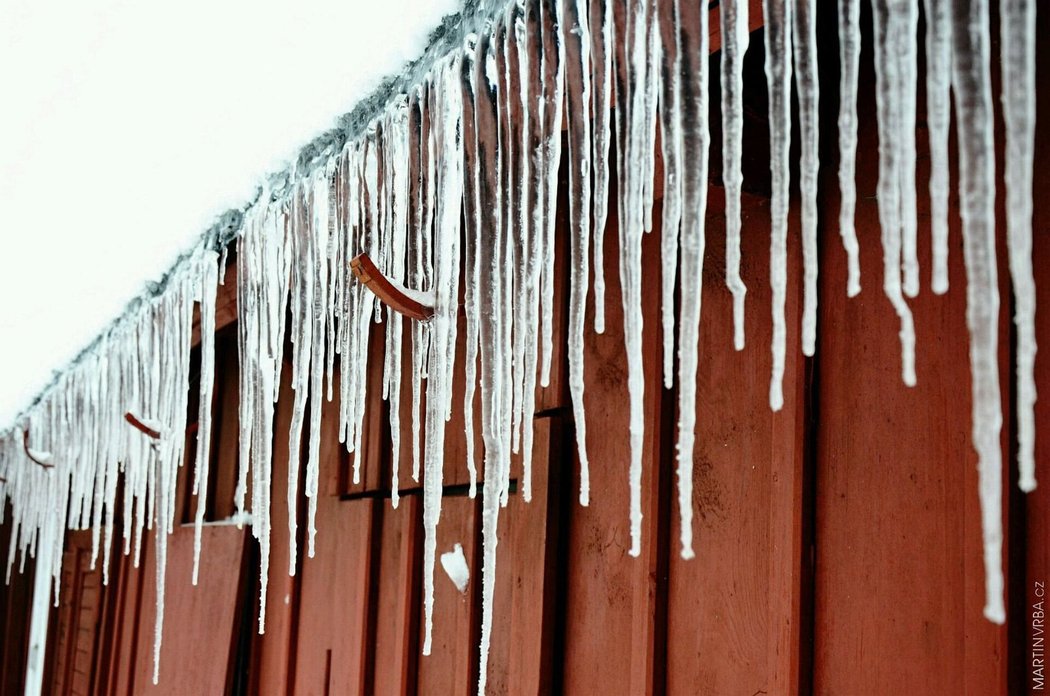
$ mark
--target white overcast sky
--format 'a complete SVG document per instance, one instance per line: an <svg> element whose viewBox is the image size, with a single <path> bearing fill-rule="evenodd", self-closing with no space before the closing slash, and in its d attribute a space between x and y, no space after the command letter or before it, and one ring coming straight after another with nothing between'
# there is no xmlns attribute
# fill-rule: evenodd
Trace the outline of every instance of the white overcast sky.
<svg viewBox="0 0 1050 696"><path fill-rule="evenodd" d="M287 0L185 0L175 3L110 0L0 0L0 430L4 429L47 380L109 323L149 280L158 278L220 212L244 202L267 173L281 168L312 137L327 129L385 76L419 54L431 29L461 4L456 0Z"/></svg>

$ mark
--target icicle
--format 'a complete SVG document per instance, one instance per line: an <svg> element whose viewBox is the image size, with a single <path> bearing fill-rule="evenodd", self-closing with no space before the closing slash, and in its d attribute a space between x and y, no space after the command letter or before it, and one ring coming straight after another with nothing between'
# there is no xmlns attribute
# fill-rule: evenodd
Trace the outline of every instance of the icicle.
<svg viewBox="0 0 1050 696"><path fill-rule="evenodd" d="M540 371L540 384L544 387L549 386L553 351L553 298L554 294L555 216L557 205L557 185L561 154L561 137L563 108L565 63L564 46L559 37L560 13L559 0L542 0L541 7L543 52L541 61L543 98L540 114L543 124L544 147L542 181L542 227L536 233L541 235L541 253L540 294L542 349Z"/></svg>
<svg viewBox="0 0 1050 696"><path fill-rule="evenodd" d="M919 272L917 256L917 224L915 176L916 160L915 132L916 128L917 51L918 4L912 0L894 0L890 10L893 18L896 47L893 57L899 67L899 92L895 100L901 127L897 134L900 157L899 173L902 250L902 286L906 297L917 297L919 290Z"/></svg>
<svg viewBox="0 0 1050 696"><path fill-rule="evenodd" d="M657 0L645 0L646 19L645 76L643 80L643 109L642 144L639 153L642 157L643 169L641 173L642 193L642 210L643 228L646 233L652 232L652 212L654 201L655 164L656 160L656 131L658 94L662 87L662 78L659 72L661 65L661 44L657 13Z"/></svg>
<svg viewBox="0 0 1050 696"><path fill-rule="evenodd" d="M400 102L389 117L387 128L388 156L391 168L390 175L391 216L390 227L392 254L391 279L398 284L405 279L405 266L407 238L406 217L408 209L407 132L407 102ZM399 314L393 312L387 317L391 327L387 350L392 371L389 387L391 453L392 473L392 505L397 508L398 502L399 465L401 453L401 436L400 421L402 348L404 333L403 320Z"/></svg>
<svg viewBox="0 0 1050 696"><path fill-rule="evenodd" d="M721 56L721 83L723 127L723 182L725 190L726 224L726 283L733 296L734 348L739 351L745 347L745 332L744 315L746 288L740 275L741 243L740 236L741 224L740 201L742 178L741 166L743 123L743 73L744 57L749 45L748 0L728 0L722 5L720 14L722 47Z"/></svg>
<svg viewBox="0 0 1050 696"><path fill-rule="evenodd" d="M932 290L940 295L948 291L948 222L949 166L948 144L951 112L950 98L951 76L951 44L952 40L951 5L949 0L924 0L926 32L925 36L926 58L926 104L931 173L929 183L932 250Z"/></svg>
<svg viewBox="0 0 1050 696"><path fill-rule="evenodd" d="M627 4L623 17L616 16L617 25L624 27L624 40L617 42L619 52L616 57L617 81L617 120L619 143L619 170L621 174L619 238L620 248L620 270L625 342L628 371L630 462L629 468L631 556L639 556L641 549L641 502L642 446L644 438L644 383L642 341L643 319L641 308L641 244L644 227L643 212L643 190L644 156L640 151L645 145L644 131L645 121L644 87L647 41L646 9L644 0L633 0ZM683 105L687 98L703 99L701 95L686 95L687 86L683 84ZM683 16L683 28L690 26ZM684 119L683 123L700 123Z"/></svg>
<svg viewBox="0 0 1050 696"><path fill-rule="evenodd" d="M413 90L409 108L409 195L412 206L411 211L408 262L410 284L415 289L426 288L424 270L427 263L425 238L429 231L425 224L425 144L427 136L424 127L424 105L426 101L424 87L420 86ZM425 328L417 324L412 326L412 403L411 407L412 429L412 479L418 483L420 471L421 402L425 336ZM355 483L357 476L355 464Z"/></svg>
<svg viewBox="0 0 1050 696"><path fill-rule="evenodd" d="M765 54L765 71L769 96L770 162L772 182L770 276L772 291L773 336L772 341L772 374L770 390L770 405L773 411L779 411L783 405L783 379L785 366L786 336L785 312L787 261L786 245L788 221L790 174L788 157L790 148L791 122L791 38L792 26L791 5L785 0L763 0Z"/></svg>
<svg viewBox="0 0 1050 696"><path fill-rule="evenodd" d="M838 0L840 81L839 86L840 100L838 116L839 152L838 176L840 192L839 230L847 257L847 297L855 297L860 291L859 245L857 240L855 224L856 188L855 178L857 139L857 102L859 63L861 40L859 21L860 11L860 0Z"/></svg>
<svg viewBox="0 0 1050 696"><path fill-rule="evenodd" d="M479 654L479 693L485 693L488 654L491 636L499 503L505 468L509 461L501 420L503 399L502 393L508 386L504 380L501 342L504 336L502 310L507 299L502 296L500 252L504 230L500 217L502 193L499 186L501 165L499 145L497 80L494 70L492 38L483 34L477 47L477 68L474 106L479 168L470 174L477 177L477 188L480 200L490 203L479 210L481 230L477 252L480 258L479 292L480 314L482 425L485 448L485 460L482 521L483 556L482 577L482 612ZM529 9L533 13L537 8L533 5Z"/></svg>
<svg viewBox="0 0 1050 696"><path fill-rule="evenodd" d="M458 308L459 250L463 171L461 132L462 128L459 80L461 70L457 60L448 60L441 66L428 90L430 97L423 117L429 121L432 138L434 169L434 194L433 279L435 298L435 312L432 319L426 407L423 488L424 553L423 558L424 598L424 655L430 652L433 621L433 583L436 549L436 529L440 517L443 480L445 423L450 405Z"/></svg>
<svg viewBox="0 0 1050 696"><path fill-rule="evenodd" d="M528 84L530 79L530 65L526 27L526 9L523 3L514 3L507 10L505 48L507 59L507 93L510 98L503 110L510 130L504 140L508 145L511 210L511 234L514 268L512 295L514 319L510 322L513 336L512 376L513 382L513 414L512 451L522 453L522 474L520 483L523 499L531 502L532 488L532 459L535 406L535 323L530 323L536 295L537 265L532 206L535 198L531 191L530 167L531 163Z"/></svg>
<svg viewBox="0 0 1050 696"><path fill-rule="evenodd" d="M611 135L611 115L613 38L612 8L607 0L589 0L590 17L593 88L592 113L594 121L593 156L594 169L593 202L594 314L595 332L604 333L605 317L604 238L608 212L608 197L610 170L608 158Z"/></svg>
<svg viewBox="0 0 1050 696"><path fill-rule="evenodd" d="M1036 488L1034 451L1035 425L1034 405L1036 398L1034 367L1036 350L1035 317L1036 298L1032 265L1032 176L1034 153L1035 102L1036 4L1033 0L1000 0L1000 18L1002 57L1003 113L1006 130L1006 206L1009 258L1015 308L1014 320L1017 331L1016 348L1019 488L1028 493Z"/></svg>
<svg viewBox="0 0 1050 696"><path fill-rule="evenodd" d="M679 330L679 409L677 459L677 471L679 495L681 558L693 558L692 531L693 503L692 496L694 447L697 393L696 393L705 237L708 162L710 138L708 120L708 12L705 5L682 4L681 67L683 143L683 161L691 164L684 173L681 248L682 266L681 281L681 318Z"/></svg>
<svg viewBox="0 0 1050 696"><path fill-rule="evenodd" d="M200 353L201 357L197 443L194 474L193 493L197 498L194 527L194 555L192 575L192 585L198 585L202 527L206 510L211 446L211 414L214 377L214 361L215 301L218 269L216 252L207 251L203 254L200 263Z"/></svg>
<svg viewBox="0 0 1050 696"><path fill-rule="evenodd" d="M313 223L309 231L308 252L311 256L312 279L314 303L309 308L313 322L312 353L310 360L310 433L305 492L308 499L308 557L314 558L316 530L315 522L318 492L321 430L326 340L326 308L329 302L328 291L329 280L324 255L327 248L328 220L327 208L329 184L327 172L323 171L314 177L310 201ZM374 156L370 161L375 162Z"/></svg>
<svg viewBox="0 0 1050 696"><path fill-rule="evenodd" d="M580 504L586 506L589 502L589 467L587 454L584 403L584 320L589 274L589 216L591 212L590 165L591 140L590 121L586 108L590 101L590 35L586 8L581 0L566 0L566 13L561 26L561 41L566 47L566 83L569 135L569 212L571 224L571 255L568 352L569 380L580 465Z"/></svg>
<svg viewBox="0 0 1050 696"><path fill-rule="evenodd" d="M474 75L476 68L476 35L470 35L465 42L460 74L461 98L464 105L463 116L464 197L465 240L464 253L464 311L466 318L465 392L463 405L465 428L466 456L469 476L469 496L474 499L477 489L477 474L475 448L474 413L478 343L479 310L478 283L480 264L478 253L481 207L474 173L478 171L476 130L474 118Z"/></svg>
<svg viewBox="0 0 1050 696"><path fill-rule="evenodd" d="M681 174L682 165L681 100L681 59L679 53L679 32L680 20L677 0L659 0L656 19L660 27L662 64L661 69L660 115L664 180L661 239L661 315L663 334L663 384L666 389L672 389L674 376L674 352L675 292L682 207Z"/></svg>
<svg viewBox="0 0 1050 696"><path fill-rule="evenodd" d="M1002 562L1002 484L1000 438L1002 420L997 349L999 306L995 245L995 150L993 138L993 110L990 73L989 13L987 0L958 0L953 6L953 80L959 152L960 200L967 279L967 323L970 335L973 445L978 454L979 489L984 547L986 605L983 614L992 622L1002 624L1005 620Z"/></svg>
<svg viewBox="0 0 1050 696"><path fill-rule="evenodd" d="M904 76L898 54L902 50L901 7L891 7L886 0L877 0L873 4L873 20L875 35L876 90L879 140L880 147L878 197L884 259L884 291L894 308L901 322L900 338L902 346L902 379L907 386L914 386L916 382L914 359L915 334L912 315L902 293L902 233L907 215L903 201L906 177L907 157L901 144L901 130L905 125L899 102Z"/></svg>
<svg viewBox="0 0 1050 696"><path fill-rule="evenodd" d="M292 258L291 298L292 366L292 386L294 394L289 440L289 451L287 491L288 519L290 552L289 557L289 575L295 575L297 551L297 519L302 429L304 424L308 385L307 379L314 325L308 319L309 308L313 307L312 258L308 252L306 236L310 232L306 229L303 192L298 186L292 195L288 214L290 254Z"/></svg>
<svg viewBox="0 0 1050 696"><path fill-rule="evenodd" d="M524 287L526 266L518 261L524 252L525 241L521 236L524 230L518 223L521 190L516 187L515 179L520 173L515 168L517 136L511 122L512 94L510 80L512 65L508 26L513 6L508 6L504 20L499 22L495 37L494 68L498 81L499 144L501 161L502 218L504 222L503 242L501 246L502 294L507 308L502 325L502 340L507 352L501 354L502 371L508 378L502 395L502 421L506 452L517 452L520 446L520 435L523 417L523 371L525 340L520 331L515 332L514 314L520 306L515 300L515 288ZM510 471L508 466L504 471L501 489L501 505L505 507L509 503ZM532 429L530 416L526 429Z"/></svg>
<svg viewBox="0 0 1050 696"><path fill-rule="evenodd" d="M817 178L819 170L819 92L816 37L816 0L794 0L792 23L795 74L799 106L799 122L801 143L800 186L802 204L803 288L804 302L802 324L802 350L804 355L811 356L815 353L817 315L817 281L818 269L817 246Z"/></svg>
<svg viewBox="0 0 1050 696"><path fill-rule="evenodd" d="M534 415L538 366L540 357L538 353L541 297L540 274L547 251L544 240L544 207L547 182L544 177L546 172L544 139L543 70L542 56L544 51L542 21L539 2L529 1L526 6L524 18L516 30L520 35L518 48L519 68L521 72L523 129L522 133L524 162L523 208L525 280L523 288L517 289L524 311L514 322L524 338L523 364L520 373L522 396L522 412L530 418ZM523 464L522 497L527 502L532 500L531 466L534 433L532 428L524 428L521 446Z"/></svg>

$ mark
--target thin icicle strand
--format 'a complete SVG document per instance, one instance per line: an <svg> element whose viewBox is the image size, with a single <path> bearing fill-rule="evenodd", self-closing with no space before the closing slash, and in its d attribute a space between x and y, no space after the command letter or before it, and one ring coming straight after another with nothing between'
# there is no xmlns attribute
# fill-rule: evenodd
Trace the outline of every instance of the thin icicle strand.
<svg viewBox="0 0 1050 696"><path fill-rule="evenodd" d="M644 232L644 188L642 180L645 170L644 157L640 151L645 142L645 87L647 39L648 35L646 6L644 0L630 0L623 9L623 16L615 15L616 27L622 27L624 39L617 44L616 67L617 121L620 172L619 211L620 276L628 377L630 461L629 476L630 498L630 555L637 556L641 554L642 510L642 446L644 438L644 381L642 340L643 326L641 278L642 274L642 236ZM683 17L683 27L688 25Z"/></svg>
<svg viewBox="0 0 1050 696"><path fill-rule="evenodd" d="M916 162L915 128L916 124L918 3L912 0L894 0L889 4L895 44L893 57L899 69L899 91L894 101L901 127L897 134L900 159L899 169L900 205L902 248L902 287L906 297L917 297L920 288L917 248Z"/></svg>
<svg viewBox="0 0 1050 696"><path fill-rule="evenodd" d="M496 559L497 531L504 463L507 457L500 419L502 398L501 392L507 385L501 380L502 296L501 271L498 252L502 236L500 174L501 169L498 124L498 80L495 74L492 38L483 34L477 46L477 69L475 75L474 106L478 151L477 188L481 200L491 202L480 210L481 231L478 250L481 260L479 281L481 364L481 393L482 427L485 446L484 484L482 498L482 612L479 654L479 693L484 693L487 679L487 662L491 636Z"/></svg>
<svg viewBox="0 0 1050 696"><path fill-rule="evenodd" d="M464 412L466 455L469 479L469 498L475 498L477 493L477 470L474 421L478 349L479 313L479 257L481 204L479 199L478 183L474 173L478 171L476 127L474 117L474 75L476 68L476 36L471 36L466 40L460 70L461 99L464 106L463 120L464 194L464 218L466 227L464 235L464 311L466 320L465 379Z"/></svg>
<svg viewBox="0 0 1050 696"><path fill-rule="evenodd" d="M207 487L211 450L211 421L215 358L214 343L215 319L215 303L218 268L218 257L213 251L206 251L200 263L200 313L201 361L198 422L193 491L197 498L194 526L194 555L192 577L193 586L198 584L202 528L207 502Z"/></svg>
<svg viewBox="0 0 1050 696"><path fill-rule="evenodd" d="M792 20L794 68L799 108L799 125L801 146L800 177L803 265L802 353L811 357L815 352L817 320L817 278L818 274L817 237L818 214L817 205L817 179L819 171L819 91L816 38L816 0L793 0Z"/></svg>
<svg viewBox="0 0 1050 696"><path fill-rule="evenodd" d="M901 322L900 335L902 351L902 380L908 386L916 385L915 362L915 335L912 313L903 295L902 274L902 218L906 217L902 200L907 157L902 146L901 130L904 121L899 100L904 78L898 53L901 49L901 7L895 7L887 0L874 0L873 5L873 21L875 37L876 97L880 154L879 163L878 202L884 260L883 267L883 288Z"/></svg>
<svg viewBox="0 0 1050 696"><path fill-rule="evenodd" d="M308 557L313 558L315 553L316 517L319 477L322 412L326 345L328 293L328 266L326 257L328 231L329 174L326 167L321 169L311 183L310 199L313 217L307 248L310 258L313 305L308 307L309 317L313 322L308 393L310 397L310 429L305 491L308 501Z"/></svg>
<svg viewBox="0 0 1050 696"><path fill-rule="evenodd" d="M926 100L928 133L930 152L930 179L929 183L932 255L932 291L941 295L948 291L948 233L949 157L948 150L951 109L950 105L952 21L950 0L924 0L925 19L926 79Z"/></svg>
<svg viewBox="0 0 1050 696"><path fill-rule="evenodd" d="M772 374L770 388L770 408L778 412L783 406L783 383L786 347L786 323L785 316L787 261L786 243L787 239L790 179L789 156L791 128L791 42L792 26L791 5L785 0L763 0L765 55L765 71L769 96L770 160L772 183L770 277L772 292L772 312L773 324L772 347Z"/></svg>
<svg viewBox="0 0 1050 696"><path fill-rule="evenodd" d="M543 107L543 74L542 69L543 42L542 19L538 2L531 0L523 7L524 15L517 31L521 34L518 52L522 91L522 132L525 180L523 187L523 223L526 243L525 256L526 270L522 301L524 311L515 323L524 338L524 363L521 371L523 404L522 409L525 414L534 415L539 361L539 337L535 327L540 325L541 277L545 250L543 234L544 217L545 161ZM526 428L523 433L521 447L523 465L522 496L527 503L532 497L532 478L533 428Z"/></svg>
<svg viewBox="0 0 1050 696"><path fill-rule="evenodd" d="M972 401L972 440L978 455L979 494L984 545L985 585L985 618L997 624L1005 623L1004 584L1002 565L1002 467L1000 441L1002 421L998 355L999 301L995 246L995 149L993 137L993 110L990 71L989 9L987 0L956 0L953 10L953 85L959 153L960 210L963 224L963 247L967 278L967 324L969 328Z"/></svg>
<svg viewBox="0 0 1050 696"><path fill-rule="evenodd" d="M857 100L861 44L860 21L860 0L838 0L840 82L839 87L838 135L839 159L838 177L840 192L839 231L847 259L847 297L854 297L860 293L861 287L860 280L859 247L855 226L856 190L855 178L858 122L857 117Z"/></svg>
<svg viewBox="0 0 1050 696"><path fill-rule="evenodd" d="M560 11L559 0L541 0L542 78L543 99L540 114L542 119L544 144L542 186L542 227L540 232L542 265L540 273L541 341L540 385L549 387L553 352L554 252L555 217L557 206L557 184L561 155L565 62L564 47L559 36Z"/></svg>
<svg viewBox="0 0 1050 696"><path fill-rule="evenodd" d="M586 439L587 432L584 405L584 321L589 273L589 243L590 239L589 218L591 211L590 162L591 141L590 120L586 108L591 99L590 72L590 36L587 11L582 0L566 0L561 39L566 47L566 87L568 111L569 153L570 279L568 356L570 388L580 468L579 502L586 507L589 503L590 481Z"/></svg>
<svg viewBox="0 0 1050 696"><path fill-rule="evenodd" d="M593 207L594 326L596 333L604 333L605 320L604 236L607 222L610 172L609 147L612 136L611 129L611 117L613 77L613 13L609 0L589 0L590 15L593 95L592 112L594 124L593 153Z"/></svg>
<svg viewBox="0 0 1050 696"><path fill-rule="evenodd" d="M664 170L661 237L661 321L663 333L663 384L666 389L672 389L674 375L675 286L676 288L680 229L682 214L682 129L679 124L682 117L681 104L681 63L679 35L680 18L678 14L678 0L659 0L656 21L659 25L661 65L660 80L660 110L663 165Z"/></svg>
<svg viewBox="0 0 1050 696"><path fill-rule="evenodd" d="M681 65L683 144L683 161L690 164L685 171L683 185L683 214L681 240L681 319L679 329L679 409L677 459L678 501L680 516L680 554L683 559L693 559L693 467L696 415L703 268L705 248L705 226L708 183L707 179L710 137L708 119L708 58L709 48L708 13L705 7L686 2L681 5L682 32L681 37L682 58Z"/></svg>
<svg viewBox="0 0 1050 696"><path fill-rule="evenodd" d="M745 299L747 290L740 274L741 250L741 201L742 173L741 168L743 129L743 75L744 57L749 45L748 0L725 0L720 13L722 49L721 54L721 111L723 119L723 171L722 175L725 193L726 235L726 284L733 297L733 347L740 352L745 346Z"/></svg>
<svg viewBox="0 0 1050 696"><path fill-rule="evenodd" d="M1016 345L1018 460L1019 486L1022 491L1029 492L1036 488L1034 451L1036 388L1034 370L1036 349L1035 316L1036 295L1032 264L1032 179L1036 112L1035 37L1036 4L1034 0L1001 0L1000 9L1003 118L1006 128L1006 192L1007 238L1014 303L1014 320L1017 331Z"/></svg>

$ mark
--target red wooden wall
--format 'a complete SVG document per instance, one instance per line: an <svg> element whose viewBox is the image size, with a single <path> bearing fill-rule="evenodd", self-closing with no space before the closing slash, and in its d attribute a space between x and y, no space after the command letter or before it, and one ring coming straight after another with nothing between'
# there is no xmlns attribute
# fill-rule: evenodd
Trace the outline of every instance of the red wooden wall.
<svg viewBox="0 0 1050 696"><path fill-rule="evenodd" d="M1016 491L1013 464L1004 493L1009 620L1004 628L985 622L975 455L970 445L970 395L961 235L953 206L950 293L936 297L929 289L927 150L920 102L918 177L922 294L911 303L917 329L918 387L908 390L899 379L898 320L881 291L881 251L875 192L878 166L869 42L863 64L857 218L864 291L847 300L845 258L836 227L834 15L822 17L823 141L819 342L814 359L800 353L801 263L797 207L792 210L787 311L788 339L784 410L773 415L766 404L770 369L769 212L761 33L753 34L748 75L742 273L747 286L747 348L731 349L732 305L724 283L723 202L716 131L709 205L694 480L697 559L685 562L677 555L678 518L673 479L677 392L660 389L659 229L644 239L646 419L643 471L643 554L628 557L627 400L615 219L606 231L607 331L586 337L586 395L592 487L590 507L576 505L577 467L564 352L557 353L551 385L537 399L533 502L527 505L515 491L501 514L490 694L1021 694L1029 688L1033 587L1050 576L1050 483L1025 497ZM272 555L266 634L256 635L258 553L246 533L228 525L206 528L200 587L189 585L193 528L184 525L171 537L161 684L151 685L154 588L151 540L138 571L120 557L98 610L89 608L94 576L74 561L51 642L54 693L469 694L477 683L480 612L480 501L468 498L461 413L448 428L439 554L461 543L472 574L464 594L436 567L433 655L421 657L421 490L410 478L409 383L402 384L401 505L390 507L389 415L379 397L382 342L375 340L360 485L350 484L351 459L336 441L337 405L326 405L316 552L287 577L286 483L291 391L285 383L276 418ZM213 520L229 515L236 454L236 359L228 343L220 359ZM1000 249L1004 461L1013 460L1011 306L1005 249ZM1049 306L1050 204L1037 193L1034 226L1040 319ZM566 220L560 219L556 346L564 346L567 275ZM3 678L9 680L12 617L31 586L20 581L0 601L0 618L6 617ZM1050 397L1037 403L1037 465L1050 461ZM1050 43L1039 54L1040 124L1050 122ZM1050 360L1041 355L1036 376L1041 393L1050 395ZM305 500L299 507L299 550L305 556ZM87 644L68 638L85 623L95 625ZM1035 191L1050 188L1050 173L1037 165ZM92 690L73 688L85 659ZM1050 321L1038 321L1038 341L1050 347ZM1039 128L1038 151L1050 153L1050 129ZM67 559L78 559L84 548L71 536ZM457 374L455 403L462 403L462 363ZM90 661L77 651L91 643Z"/></svg>

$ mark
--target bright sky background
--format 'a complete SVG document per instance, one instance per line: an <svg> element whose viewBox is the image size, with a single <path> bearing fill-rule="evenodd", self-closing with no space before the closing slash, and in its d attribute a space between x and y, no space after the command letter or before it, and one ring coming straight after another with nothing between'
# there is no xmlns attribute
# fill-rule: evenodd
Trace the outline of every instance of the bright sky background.
<svg viewBox="0 0 1050 696"><path fill-rule="evenodd" d="M184 0L175 4L121 0L0 0L0 429L5 428L46 382L108 324L149 280L158 278L221 212L244 202L267 173L277 170L313 137L328 128L383 78L420 53L431 29L461 4L456 0L293 0Z"/></svg>

